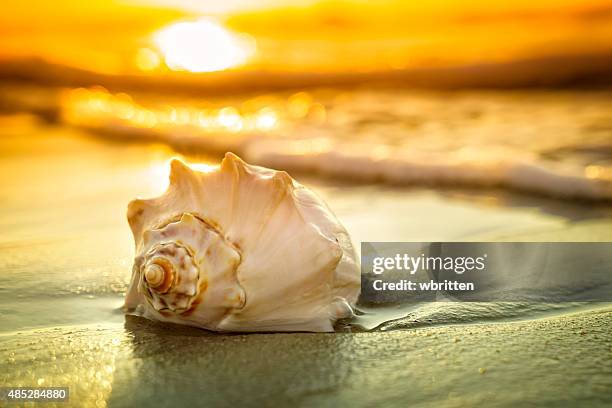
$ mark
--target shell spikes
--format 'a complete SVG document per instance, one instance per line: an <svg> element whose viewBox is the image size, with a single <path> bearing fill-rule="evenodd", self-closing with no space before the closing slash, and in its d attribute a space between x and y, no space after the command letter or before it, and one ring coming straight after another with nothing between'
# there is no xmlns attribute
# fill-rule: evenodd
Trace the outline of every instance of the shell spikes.
<svg viewBox="0 0 612 408"><path fill-rule="evenodd" d="M247 164L234 154L228 152L219 166L209 171L198 171L176 158L171 163L170 185L166 192L158 198L131 201L128 207L128 220L134 237L136 253L130 286L126 298L126 309L150 319L189 325L216 331L332 331L336 319L350 316L360 290L360 270L349 235L323 201L284 172Z"/></svg>

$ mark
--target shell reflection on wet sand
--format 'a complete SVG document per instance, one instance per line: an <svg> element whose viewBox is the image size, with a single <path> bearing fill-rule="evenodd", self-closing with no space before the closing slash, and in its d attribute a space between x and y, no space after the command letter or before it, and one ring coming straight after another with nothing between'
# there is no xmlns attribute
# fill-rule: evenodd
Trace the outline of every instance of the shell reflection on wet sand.
<svg viewBox="0 0 612 408"><path fill-rule="evenodd" d="M67 327L27 331L0 336L0 378L4 383L29 386L39 384L70 387L70 403L57 406L99 407L160 406L260 406L271 401L279 405L321 406L349 404L353 406L395 406L418 405L427 400L442 408L483 405L518 406L528 398L544 408L583 402L591 406L606 406L612 387L609 375L612 369L612 360L608 358L612 336L612 310L609 306L583 312L526 321L431 327L386 332L318 334L216 334L190 327L156 322L127 315L125 325Z"/></svg>

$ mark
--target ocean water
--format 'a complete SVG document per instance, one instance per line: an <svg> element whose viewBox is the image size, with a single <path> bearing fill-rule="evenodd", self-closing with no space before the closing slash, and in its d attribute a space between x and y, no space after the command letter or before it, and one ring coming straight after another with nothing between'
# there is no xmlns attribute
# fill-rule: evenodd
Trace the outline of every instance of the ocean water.
<svg viewBox="0 0 612 408"><path fill-rule="evenodd" d="M576 383L595 370L592 388L570 387L575 399L603 404L610 388L609 365L598 358L609 348L609 305L547 302L434 303L372 307L360 304L356 319L339 323L336 334L220 335L146 322L123 314L121 307L131 272L133 245L125 215L127 203L135 197L152 197L166 189L169 158L180 155L188 161L217 165L224 151L232 150L252 162L284 169L322 196L347 228L357 246L363 241L612 241L611 171L612 160L612 98L601 92L533 92L405 93L330 90L199 100L153 95L119 95L100 90L54 90L42 121L38 108L0 117L0 253L0 353L3 384L70 384L83 406L119 406L156 401L168 406L178 397L186 403L205 400L214 405L240 401L246 391L253 394L252 404L271 398L279 402L317 405L349 400L363 407L395 397L418 404L436 400L441 407L487 402L496 389L499 406L511 406L518 396L487 381L489 392L468 379L483 378L479 368L499 370L494 383L521 383L532 397L546 396L550 407L561 402L551 396L567 383L550 378L548 390L538 390L525 383L526 373L555 365L554 357L538 339L546 330L577 369L560 369L559 375ZM466 342L464 354L451 355L449 343ZM276 378L282 390L249 375ZM218 367L218 376L203 374L201 364ZM407 375L412 360L423 376ZM440 399L435 379L448 388ZM232 378L238 382L234 391L223 387ZM537 358L528 359L533 347L543 350ZM156 391L163 382L168 388L162 396ZM412 392L404 380L421 386ZM526 334L522 340L515 337L516 329ZM462 389L440 378L452 378ZM373 368L381 378L366 375ZM581 331L599 336L586 339ZM198 394L204 387L210 396ZM187 362L185 354L196 353Z"/></svg>
<svg viewBox="0 0 612 408"><path fill-rule="evenodd" d="M156 196L167 187L168 159L181 154L187 160L215 165L226 150L232 150L255 163L285 169L322 196L345 224L357 248L362 241L504 240L509 241L603 241L612 237L612 178L612 97L606 92L485 92L421 93L357 90L331 90L204 99L119 94L98 88L47 91L48 110L57 109L55 122L41 121L32 108L29 113L3 117L0 180L2 184L0 262L8 277L0 288L0 303L6 331L49 324L87 323L93 316L102 321L123 319L118 311L128 283L133 244L125 218L126 205L132 198ZM377 310L362 306L353 324L354 330L400 327L387 322L404 319L405 326L457 323L536 316L561 309L582 308L584 304L545 303L539 305L519 303L392 305ZM45 315L49 302L56 312ZM144 122L147 113L154 123Z"/></svg>
<svg viewBox="0 0 612 408"><path fill-rule="evenodd" d="M250 162L291 171L349 180L390 183L396 185L435 185L496 187L558 197L610 201L612 196L612 100L610 92L517 91L423 92L376 90L320 90L208 100L170 100L148 95L143 97L114 94L99 89L81 90L66 92L61 103L62 117L65 122L123 139L134 138L156 140L187 152L219 152L232 151Z"/></svg>

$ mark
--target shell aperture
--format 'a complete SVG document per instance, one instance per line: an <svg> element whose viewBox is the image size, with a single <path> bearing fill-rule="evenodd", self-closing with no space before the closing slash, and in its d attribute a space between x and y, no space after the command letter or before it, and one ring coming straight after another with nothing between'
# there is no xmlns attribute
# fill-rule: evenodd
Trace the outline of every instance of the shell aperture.
<svg viewBox="0 0 612 408"><path fill-rule="evenodd" d="M125 301L126 309L150 319L189 325L216 331L332 331L334 321L350 316L360 290L360 269L348 234L323 201L310 190L295 181L285 172L250 165L228 152L219 167L207 172L196 171L176 158L171 164L170 184L166 192L158 198L132 201L128 207L128 219L135 241L136 252L131 281Z"/></svg>

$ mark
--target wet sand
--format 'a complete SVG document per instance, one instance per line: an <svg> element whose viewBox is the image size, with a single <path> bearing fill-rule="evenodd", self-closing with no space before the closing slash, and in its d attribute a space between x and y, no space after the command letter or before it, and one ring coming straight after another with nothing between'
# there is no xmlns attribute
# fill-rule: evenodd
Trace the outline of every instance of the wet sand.
<svg viewBox="0 0 612 408"><path fill-rule="evenodd" d="M177 406L260 406L265 405L330 406L423 406L456 407L479 405L501 407L524 406L610 406L612 396L612 308L604 307L590 311L529 321L421 328L401 331L363 333L218 335L191 328L153 323L137 317L127 317L124 324L78 326L41 329L0 335L0 345L3 356L2 383L7 384L70 386L72 406Z"/></svg>
<svg viewBox="0 0 612 408"><path fill-rule="evenodd" d="M514 316L459 325L446 321L420 328L400 327L363 333L218 335L182 327L166 326L124 315L119 310L130 274L133 245L125 217L126 203L136 196L151 196L163 191L166 181L166 160L175 154L166 147L149 144L110 143L66 127L43 126L28 117L12 117L1 119L0 158L0 182L3 186L0 204L0 266L4 272L0 287L0 372L2 385L70 385L72 406L131 406L138 403L172 407L176 402L215 406L233 404L258 406L263 403L326 407L346 402L356 406L374 406L384 403L394 406L461 406L483 404L490 406L608 406L612 392L612 310L609 305L553 310L546 314ZM552 200L493 191L445 190L396 188L367 184L346 184L299 177L325 198L353 236L354 242L384 240L562 240L571 241L612 240L612 211L610 206ZM214 162L215 157L197 157L192 159Z"/></svg>

